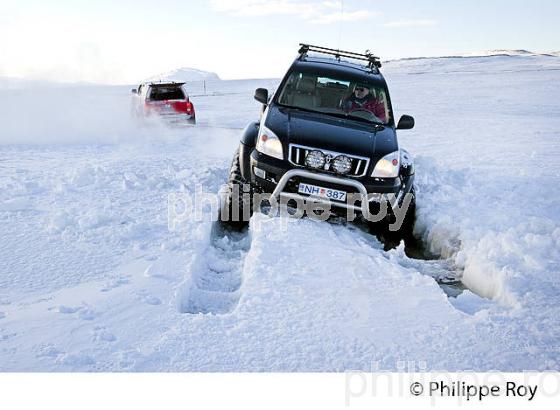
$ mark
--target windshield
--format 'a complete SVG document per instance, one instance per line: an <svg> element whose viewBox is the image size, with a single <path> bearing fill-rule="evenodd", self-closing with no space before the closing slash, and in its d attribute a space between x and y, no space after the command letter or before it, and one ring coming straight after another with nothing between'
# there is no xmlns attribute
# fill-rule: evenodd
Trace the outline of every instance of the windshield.
<svg viewBox="0 0 560 410"><path fill-rule="evenodd" d="M285 106L320 112L326 114L338 116L375 123L387 124L389 120L389 111L385 89L380 85L365 81L357 83L354 79L336 78L326 77L316 74L300 72L295 71L291 73L279 95L278 103Z"/></svg>

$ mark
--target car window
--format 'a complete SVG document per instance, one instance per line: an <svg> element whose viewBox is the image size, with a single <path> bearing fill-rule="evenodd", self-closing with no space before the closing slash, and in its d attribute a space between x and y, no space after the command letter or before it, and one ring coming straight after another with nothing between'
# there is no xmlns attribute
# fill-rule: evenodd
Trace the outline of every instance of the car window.
<svg viewBox="0 0 560 410"><path fill-rule="evenodd" d="M185 98L185 95L180 87L151 87L150 92L148 98L153 101L172 100L180 100Z"/></svg>

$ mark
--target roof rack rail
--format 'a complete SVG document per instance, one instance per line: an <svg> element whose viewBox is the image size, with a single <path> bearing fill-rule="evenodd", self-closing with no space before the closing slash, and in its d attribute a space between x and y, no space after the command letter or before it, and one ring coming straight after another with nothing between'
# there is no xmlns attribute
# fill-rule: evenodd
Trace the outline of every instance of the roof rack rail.
<svg viewBox="0 0 560 410"><path fill-rule="evenodd" d="M149 82L149 85L168 86L174 85L178 85L180 86L185 84L185 82L179 82L173 81L161 80L157 81L155 80Z"/></svg>
<svg viewBox="0 0 560 410"><path fill-rule="evenodd" d="M375 56L368 50L363 54L352 52L334 49L306 44L300 43L300 50L299 48L300 59L305 57L309 51L325 54L332 55L339 61L343 57L349 58L357 60L368 61L368 67L373 69L374 68L379 69L382 65L379 57Z"/></svg>

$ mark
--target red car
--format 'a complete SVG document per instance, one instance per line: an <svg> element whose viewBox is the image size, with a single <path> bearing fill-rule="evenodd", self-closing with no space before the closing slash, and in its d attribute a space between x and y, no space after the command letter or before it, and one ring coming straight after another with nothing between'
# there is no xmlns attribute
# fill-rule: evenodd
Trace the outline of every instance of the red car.
<svg viewBox="0 0 560 410"><path fill-rule="evenodd" d="M175 123L184 122L191 124L196 124L196 119L195 108L189 97L184 87L184 83L146 83L139 85L138 89L132 89L132 93L136 96L133 110L137 115L142 116L158 115L165 119Z"/></svg>

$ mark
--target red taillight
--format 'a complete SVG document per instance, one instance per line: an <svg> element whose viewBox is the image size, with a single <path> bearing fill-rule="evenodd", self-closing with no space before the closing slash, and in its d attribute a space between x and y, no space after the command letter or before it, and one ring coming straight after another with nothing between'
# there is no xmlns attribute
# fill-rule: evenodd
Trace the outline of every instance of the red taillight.
<svg viewBox="0 0 560 410"><path fill-rule="evenodd" d="M178 102L173 102L172 105L174 110L179 113L185 113L189 115L193 115L194 113L194 108L193 104L189 101L182 101Z"/></svg>

